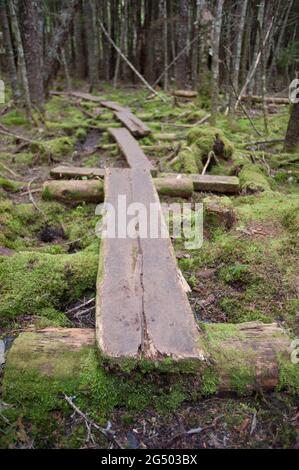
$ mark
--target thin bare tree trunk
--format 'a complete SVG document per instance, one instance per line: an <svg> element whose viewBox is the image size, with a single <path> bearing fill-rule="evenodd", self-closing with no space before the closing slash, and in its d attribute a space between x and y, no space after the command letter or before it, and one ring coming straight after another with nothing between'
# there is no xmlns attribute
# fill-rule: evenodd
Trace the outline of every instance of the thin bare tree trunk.
<svg viewBox="0 0 299 470"><path fill-rule="evenodd" d="M17 50L18 54L18 61L21 78L24 95L27 116L29 120L31 120L32 114L32 109L30 97L29 86L28 82L26 66L25 57L20 31L17 17L15 7L14 0L9 0L8 3L11 21L11 22L15 37Z"/></svg>
<svg viewBox="0 0 299 470"><path fill-rule="evenodd" d="M164 24L163 33L164 53L164 73L165 71L164 78L164 91L167 92L168 88L168 69L167 71L168 63L168 25L167 4L167 0L163 0L163 18Z"/></svg>
<svg viewBox="0 0 299 470"><path fill-rule="evenodd" d="M213 32L213 46L212 69L212 80L211 103L211 116L210 121L211 125L215 125L218 107L219 83L219 52L220 40L222 24L222 16L223 10L224 0L217 0L216 9Z"/></svg>
<svg viewBox="0 0 299 470"><path fill-rule="evenodd" d="M6 55L8 67L8 71L14 100L18 100L20 97L20 89L17 74L17 70L12 45L12 41L11 36L7 14L6 4L5 0L1 0L0 3L0 19L2 27L3 33L4 44Z"/></svg>
<svg viewBox="0 0 299 470"><path fill-rule="evenodd" d="M277 43L275 48L274 51L271 63L269 69L269 76L271 77L275 65L277 60L277 57L280 51L281 47L282 41L285 35L287 24L290 14L292 8L294 3L294 0L289 0L282 27L281 28Z"/></svg>
<svg viewBox="0 0 299 470"><path fill-rule="evenodd" d="M241 59L242 47L245 21L248 3L248 0L244 0L238 4L238 25L236 41L235 56L233 60L232 67L232 83L235 91L238 93L239 87L239 79ZM235 95L233 92L231 98L231 110L233 110L235 105Z"/></svg>

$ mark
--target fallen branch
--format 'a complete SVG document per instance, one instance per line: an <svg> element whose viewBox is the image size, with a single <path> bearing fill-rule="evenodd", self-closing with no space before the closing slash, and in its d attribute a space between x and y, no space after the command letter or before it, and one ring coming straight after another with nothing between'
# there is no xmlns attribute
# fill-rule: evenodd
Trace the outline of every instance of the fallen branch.
<svg viewBox="0 0 299 470"><path fill-rule="evenodd" d="M138 77L149 90L163 101L166 102L167 100L157 92L154 89L145 79L138 71L123 53L119 48L114 41L110 36L100 19L99 18L99 23L102 30L104 34L108 40L110 42L117 52L131 69Z"/></svg>
<svg viewBox="0 0 299 470"><path fill-rule="evenodd" d="M88 425L95 428L95 429L103 435L109 440L116 444L120 449L123 449L122 445L119 442L115 437L114 433L107 428L106 429L100 426L95 422L86 416L73 402L72 398L68 396L64 393L64 397L67 402L79 416L81 416Z"/></svg>

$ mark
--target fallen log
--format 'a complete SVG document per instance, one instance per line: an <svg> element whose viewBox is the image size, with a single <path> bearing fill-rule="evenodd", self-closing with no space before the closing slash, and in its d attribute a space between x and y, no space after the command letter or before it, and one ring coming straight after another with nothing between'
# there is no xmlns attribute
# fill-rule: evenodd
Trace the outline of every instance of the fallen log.
<svg viewBox="0 0 299 470"><path fill-rule="evenodd" d="M104 185L102 180L97 180L92 179L88 180L51 180L47 181L43 184L42 197L49 200L57 200L65 202L83 202L81 201L98 203L103 202L104 196ZM192 196L193 190L192 180L184 176L185 177L155 178L153 180L154 184L159 194L172 197L177 197L188 198Z"/></svg>
<svg viewBox="0 0 299 470"><path fill-rule="evenodd" d="M241 97L241 101L256 103L262 103L264 102L269 104L282 105L288 105L290 104L290 100L288 98L276 97L267 96L263 98L262 96L252 95L244 95Z"/></svg>
<svg viewBox="0 0 299 470"><path fill-rule="evenodd" d="M190 362L186 363L182 360L166 362L164 357L156 358L154 362L148 361L148 369L144 368L145 361L142 357L143 370L168 373L170 377L177 371L185 372L179 378L189 383L189 389L206 396L220 392L247 395L260 390L271 391L277 387L282 390L286 389L294 393L298 392L298 380L299 365L291 362L290 351L291 340L286 332L276 324L265 324L258 322L237 324L204 324L197 336L198 348L203 351L202 356L193 361L193 369ZM95 339L95 331L91 329L48 328L43 330L22 333L17 337L7 355L4 379L4 389L7 393L15 387L23 387L24 383L17 378L33 370L39 385L44 381L48 385L50 377L56 384L54 392L56 395L60 385L64 387L66 377L74 381L74 390L68 391L76 396L79 392L78 384L82 374L86 373L86 359L96 352ZM138 368L139 360L132 359L132 367ZM111 361L110 367L119 367L119 363ZM88 364L93 364L98 369L101 365L89 361ZM17 390L21 397L23 390ZM36 385L33 378L32 387ZM92 378L99 374L93 373Z"/></svg>
<svg viewBox="0 0 299 470"><path fill-rule="evenodd" d="M68 179L84 177L93 178L104 178L105 174L105 169L97 168L81 167L69 166L65 166L61 165L51 169L50 172L51 177L55 179Z"/></svg>
<svg viewBox="0 0 299 470"><path fill-rule="evenodd" d="M176 177L166 177L158 178L160 177L154 179L154 183L157 191L160 196L178 197L187 198L191 197L193 193L193 183L191 179L186 176L179 175Z"/></svg>
<svg viewBox="0 0 299 470"><path fill-rule="evenodd" d="M104 198L104 183L100 180L53 180L51 181L47 181L43 184L42 197L46 200L56 200L64 202L85 202L96 203L103 202Z"/></svg>
<svg viewBox="0 0 299 470"><path fill-rule="evenodd" d="M174 96L179 97L190 99L194 98L198 96L198 92L193 90L174 90L173 93Z"/></svg>
<svg viewBox="0 0 299 470"><path fill-rule="evenodd" d="M194 191L202 191L222 193L238 193L240 188L239 177L224 176L208 175L190 174L186 175L193 183ZM171 178L176 178L176 173L160 173L158 178L162 178L166 177Z"/></svg>

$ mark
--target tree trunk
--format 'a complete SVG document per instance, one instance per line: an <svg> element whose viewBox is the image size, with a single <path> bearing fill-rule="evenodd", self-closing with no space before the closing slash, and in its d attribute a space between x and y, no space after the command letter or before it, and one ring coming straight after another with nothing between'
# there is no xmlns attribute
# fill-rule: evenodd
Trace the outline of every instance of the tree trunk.
<svg viewBox="0 0 299 470"><path fill-rule="evenodd" d="M238 8L238 24L236 42L235 53L234 58L232 64L232 85L234 89L232 94L231 105L231 110L233 110L235 105L235 95L234 90L237 94L239 90L239 79L241 59L242 45L244 32L244 28L246 15L247 10L248 0L243 0L243 2L239 3Z"/></svg>
<svg viewBox="0 0 299 470"><path fill-rule="evenodd" d="M39 22L38 13L38 4L37 0L19 0L20 15L22 22L21 27L22 31L23 43L25 55L29 90L31 102L35 105L42 111L44 106L44 93L42 73L42 51L41 36L38 29Z"/></svg>
<svg viewBox="0 0 299 470"><path fill-rule="evenodd" d="M60 50L65 44L69 34L74 16L78 7L79 7L80 0L69 0L66 7L61 11L59 24L58 24L53 32L52 39L48 47L48 52L45 60L44 83L44 89L47 90L49 86L51 81L55 76L59 70L60 62Z"/></svg>
<svg viewBox="0 0 299 470"><path fill-rule="evenodd" d="M298 152L299 150L299 103L295 103L293 106L288 126L285 142L284 148L285 152Z"/></svg>
<svg viewBox="0 0 299 470"><path fill-rule="evenodd" d="M6 4L5 0L0 2L0 20L3 32L4 44L7 62L7 66L13 95L13 99L16 100L20 98L20 91L14 54L12 45L12 41L11 36L7 14Z"/></svg>
<svg viewBox="0 0 299 470"><path fill-rule="evenodd" d="M86 76L86 54L84 41L83 18L82 5L81 3L79 9L75 16L74 21L74 42L75 64L75 70L76 78L83 80Z"/></svg>
<svg viewBox="0 0 299 470"><path fill-rule="evenodd" d="M219 51L220 41L222 22L222 17L224 0L217 0L215 20L214 22L213 41L213 46L212 69L212 87L211 100L212 98L211 107L211 116L210 121L211 125L215 125L218 107L219 83Z"/></svg>
<svg viewBox="0 0 299 470"><path fill-rule="evenodd" d="M15 35L16 44L18 55L18 61L20 72L22 84L27 115L28 119L31 119L32 113L31 103L30 96L28 80L26 67L25 56L19 26L15 8L14 0L8 0L9 9L10 13L12 27Z"/></svg>
<svg viewBox="0 0 299 470"><path fill-rule="evenodd" d="M181 0L179 3L179 19L177 29L177 46L178 52L182 51L186 47L188 40L188 0ZM176 84L178 88L185 88L188 80L188 55L186 50L179 59L176 64Z"/></svg>
<svg viewBox="0 0 299 470"><path fill-rule="evenodd" d="M98 55L97 39L96 24L95 22L96 18L95 5L94 0L87 0L84 5L84 11L85 31L87 42L88 69L88 75L90 87L90 91L92 91L98 82L99 78Z"/></svg>

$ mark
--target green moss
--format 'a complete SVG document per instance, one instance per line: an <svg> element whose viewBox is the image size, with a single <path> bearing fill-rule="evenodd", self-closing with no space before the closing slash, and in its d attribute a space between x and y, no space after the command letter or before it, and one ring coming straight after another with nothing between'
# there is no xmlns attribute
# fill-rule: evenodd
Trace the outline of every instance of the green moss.
<svg viewBox="0 0 299 470"><path fill-rule="evenodd" d="M279 366L279 383L277 387L277 391L286 390L293 394L298 394L299 390L299 363L293 363L290 356L284 356L280 355L278 358Z"/></svg>
<svg viewBox="0 0 299 470"><path fill-rule="evenodd" d="M82 128L81 128L77 129L77 130L75 134L76 139L80 141L81 142L82 142L86 139L87 133L86 129Z"/></svg>
<svg viewBox="0 0 299 470"><path fill-rule="evenodd" d="M252 280L252 275L250 271L249 266L244 264L239 263L229 266L224 267L220 272L219 275L225 282L229 284L240 283L245 284L243 283L248 283Z"/></svg>
<svg viewBox="0 0 299 470"><path fill-rule="evenodd" d="M187 148L180 152L180 157L183 167L184 173L192 174L197 173L198 173L198 169L196 163L193 153L190 148Z"/></svg>
<svg viewBox="0 0 299 470"><path fill-rule="evenodd" d="M23 187L23 183L17 182L6 178L0 177L0 187L9 192L17 192Z"/></svg>
<svg viewBox="0 0 299 470"><path fill-rule="evenodd" d="M19 253L11 257L0 257L0 315L2 323L7 322L17 316L25 313L29 315L38 315L46 309L53 308L57 310L62 309L71 302L82 298L90 292L94 292L97 272L97 257L92 253L82 251L71 255L53 255L38 253Z"/></svg>
<svg viewBox="0 0 299 470"><path fill-rule="evenodd" d="M20 111L15 109L6 114L1 119L2 124L3 124L8 127L13 126L20 126L28 124L28 121L24 113Z"/></svg>
<svg viewBox="0 0 299 470"><path fill-rule="evenodd" d="M201 158L208 156L209 152L213 150L216 134L218 134L220 139L224 142L224 158L228 159L232 157L234 151L234 147L231 141L227 139L221 130L216 128L202 126L204 127L197 127L189 131L187 136L187 140L189 144L194 144L198 147L200 154Z"/></svg>
<svg viewBox="0 0 299 470"><path fill-rule="evenodd" d="M219 377L214 367L206 367L203 371L202 373L200 390L203 395L206 396L212 395L216 393L218 389L219 383Z"/></svg>
<svg viewBox="0 0 299 470"><path fill-rule="evenodd" d="M271 189L269 179L265 175L262 170L258 165L248 163L248 164L244 165L238 176L239 176L241 191L248 193L252 193L262 191L270 191Z"/></svg>
<svg viewBox="0 0 299 470"><path fill-rule="evenodd" d="M58 160L65 156L69 154L74 150L74 146L75 140L71 137L58 137L48 141L43 142L37 141L31 145L31 151L34 152L39 151L45 156L49 158L52 157L57 160Z"/></svg>

